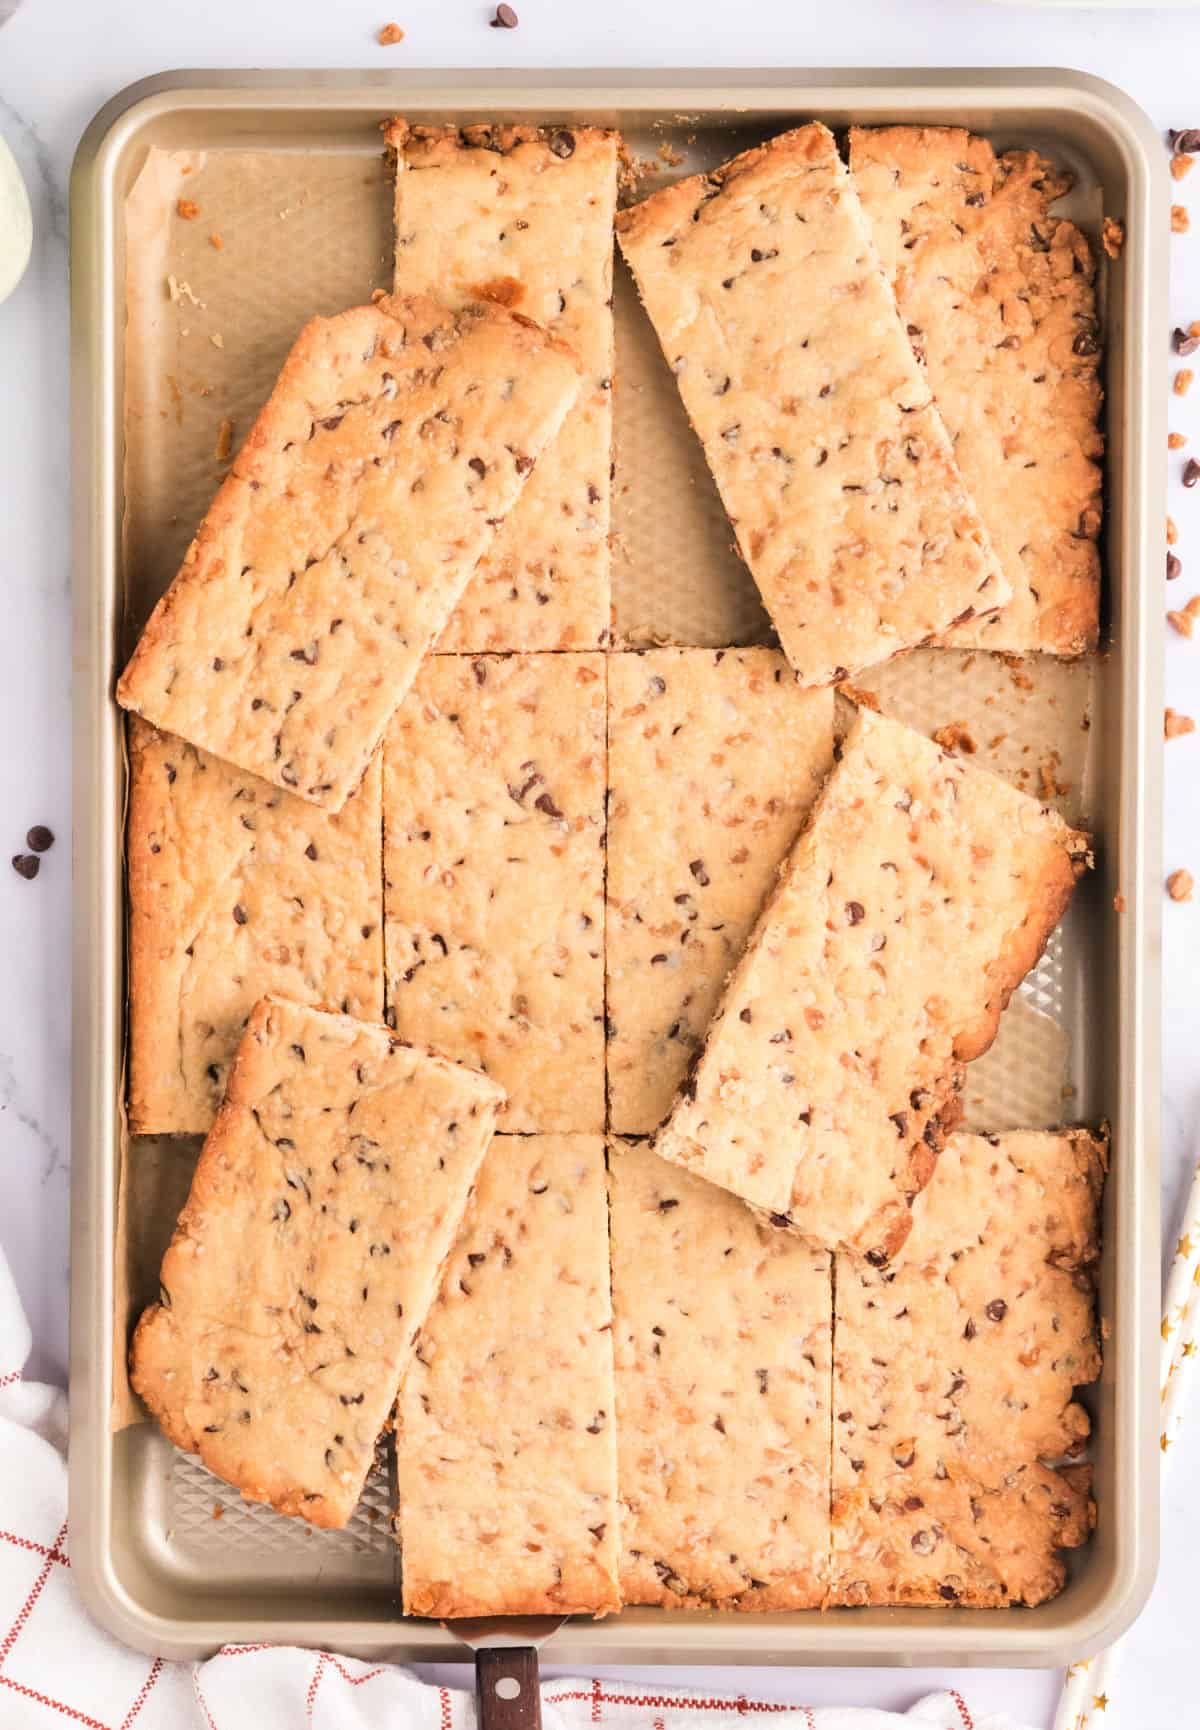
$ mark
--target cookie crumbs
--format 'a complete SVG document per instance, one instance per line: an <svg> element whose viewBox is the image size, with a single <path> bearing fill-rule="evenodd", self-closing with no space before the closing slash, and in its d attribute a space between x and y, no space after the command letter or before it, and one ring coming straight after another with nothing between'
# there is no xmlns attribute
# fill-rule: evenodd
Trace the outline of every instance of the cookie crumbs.
<svg viewBox="0 0 1200 1730"><path fill-rule="evenodd" d="M208 238L210 247L219 252L224 250L224 241L222 236L219 232L213 231Z"/></svg>
<svg viewBox="0 0 1200 1730"><path fill-rule="evenodd" d="M932 734L932 739L946 751L957 751L967 755L975 754L977 747L975 739L962 723L955 722L944 725Z"/></svg>
<svg viewBox="0 0 1200 1730"><path fill-rule="evenodd" d="M166 281L168 296L171 302L178 304L186 301L195 307L203 310L206 304L195 295L187 281L176 277L172 274L168 274Z"/></svg>
<svg viewBox="0 0 1200 1730"><path fill-rule="evenodd" d="M880 704L877 694L869 689L857 687L848 681L841 681L836 688L839 694L857 706L869 709L877 713L881 712Z"/></svg>
<svg viewBox="0 0 1200 1730"><path fill-rule="evenodd" d="M1125 239L1125 228L1123 222L1105 216L1102 227L1102 246L1109 259L1115 260L1120 257Z"/></svg>
<svg viewBox="0 0 1200 1730"><path fill-rule="evenodd" d="M226 463L232 453L234 424L231 419L226 418L221 421L214 453L217 463Z"/></svg>
<svg viewBox="0 0 1200 1730"><path fill-rule="evenodd" d="M219 350L224 350L224 342L222 333L212 333L210 336L210 341L213 346Z"/></svg>
<svg viewBox="0 0 1200 1730"><path fill-rule="evenodd" d="M224 1510L223 1506L218 1502L214 1502L212 1510L212 1519L216 1521L223 1518Z"/></svg>
<svg viewBox="0 0 1200 1730"><path fill-rule="evenodd" d="M1191 900L1194 886L1194 879L1191 873L1185 867L1172 872L1167 879L1166 886L1169 897L1176 902L1185 902Z"/></svg>
<svg viewBox="0 0 1200 1730"><path fill-rule="evenodd" d="M1166 707L1164 715L1164 738L1167 740L1193 733L1196 728L1196 721L1190 716L1176 712L1172 707Z"/></svg>
<svg viewBox="0 0 1200 1730"><path fill-rule="evenodd" d="M658 146L658 155L665 164L671 167L677 167L683 162L684 158L682 154L673 147L669 141L663 139Z"/></svg>
<svg viewBox="0 0 1200 1730"><path fill-rule="evenodd" d="M1127 903L1125 897L1120 891L1113 896L1113 906L1115 911L1119 914L1123 914L1127 909Z"/></svg>
<svg viewBox="0 0 1200 1730"><path fill-rule="evenodd" d="M1044 802L1067 794L1070 790L1070 784L1058 782L1056 775L1056 771L1060 764L1059 753L1052 752L1038 764L1038 779L1040 794Z"/></svg>
<svg viewBox="0 0 1200 1730"><path fill-rule="evenodd" d="M1187 436L1176 432L1170 432L1167 439L1168 449L1173 450L1178 450L1184 448L1187 443Z"/></svg>
<svg viewBox="0 0 1200 1730"><path fill-rule="evenodd" d="M401 42L404 38L405 32L396 22L387 22L379 30L377 36L378 44L383 47L393 46Z"/></svg>
<svg viewBox="0 0 1200 1730"><path fill-rule="evenodd" d="M1171 158L1169 166L1172 177L1177 181L1181 181L1190 172L1194 162L1194 156L1187 153L1178 153Z"/></svg>
<svg viewBox="0 0 1200 1730"><path fill-rule="evenodd" d="M185 220L195 220L200 216L201 212L200 206L194 200L182 197L177 200L176 209L178 216Z"/></svg>
<svg viewBox="0 0 1200 1730"><path fill-rule="evenodd" d="M1181 205L1171 205L1171 229L1173 233L1180 234L1188 233L1190 227L1190 218L1187 208Z"/></svg>

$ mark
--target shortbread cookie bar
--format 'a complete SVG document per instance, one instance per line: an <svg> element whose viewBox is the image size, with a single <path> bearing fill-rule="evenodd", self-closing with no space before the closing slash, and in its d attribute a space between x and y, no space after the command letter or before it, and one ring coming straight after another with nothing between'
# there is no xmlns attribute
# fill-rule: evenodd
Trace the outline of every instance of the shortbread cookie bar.
<svg viewBox="0 0 1200 1730"><path fill-rule="evenodd" d="M613 1141L610 1152L622 1590L626 1602L676 1608L779 1610L821 1605L829 1575L831 1258L789 1234L773 1231L733 1196L660 1160L644 1144Z"/></svg>
<svg viewBox="0 0 1200 1730"><path fill-rule="evenodd" d="M129 723L130 795L127 844L129 898L129 1116L131 1130L143 1133L205 1133L212 1123L248 1013L260 997L271 992L299 1002L331 1005L357 1017L378 1021L383 1017L383 939L381 857L381 768L378 754L340 814L327 813L132 716Z"/></svg>
<svg viewBox="0 0 1200 1730"><path fill-rule="evenodd" d="M162 1298L139 1321L130 1358L133 1385L170 1439L251 1499L325 1527L343 1526L353 1510L461 1220L504 1095L483 1076L407 1046L378 1027L266 997L254 1008L233 1067L225 1100L203 1148L189 1198L162 1264Z"/></svg>
<svg viewBox="0 0 1200 1730"><path fill-rule="evenodd" d="M1071 181L1034 151L1012 151L997 159L991 145L960 128L894 127L851 131L851 171L910 336L921 357L963 474L1013 592L1002 610L954 627L946 641L1014 652L1038 650L1074 656L1096 646L1101 575L1097 543L1101 518L1100 351L1093 258L1087 240L1074 224L1049 214Z"/></svg>
<svg viewBox="0 0 1200 1730"><path fill-rule="evenodd" d="M607 892L607 1051L610 1127L621 1133L651 1132L658 1127L703 1040L726 977L739 957L779 866L797 835L833 759L833 692L799 690L784 657L775 650L752 648L723 651L689 649L618 655L609 658L609 830Z"/></svg>
<svg viewBox="0 0 1200 1730"><path fill-rule="evenodd" d="M385 131L395 155L396 291L433 293L453 303L486 298L528 315L570 344L585 369L581 394L509 519L482 560L438 642L447 651L590 649L607 643L610 624L609 533L613 370L612 257L619 140L616 133L591 127L469 126L464 128L412 125L398 118Z"/></svg>
<svg viewBox="0 0 1200 1730"><path fill-rule="evenodd" d="M404 1608L407 1614L444 1617L608 1612L619 1608L615 1422L608 1236L603 1139L598 1136L498 1136L480 1176L471 1214L419 1343L399 1406L396 1449Z"/></svg>
<svg viewBox="0 0 1200 1730"><path fill-rule="evenodd" d="M526 320L482 303L451 312L432 299L396 297L309 324L301 334L168 592L159 603L118 686L118 701L165 729L319 805L338 811L360 780L388 722L541 453L579 392L579 367L566 347Z"/></svg>
<svg viewBox="0 0 1200 1730"><path fill-rule="evenodd" d="M963 1063L988 1049L1007 998L1035 963L1088 861L1087 842L1053 811L900 724L861 708L846 738L842 754L788 860L741 963L732 975L699 1062L655 1144L662 1155L735 1192L771 1218L829 1248L847 1247L883 1266L899 1249L911 1227L910 1202L931 1176L943 1133L957 1119Z"/></svg>
<svg viewBox="0 0 1200 1730"><path fill-rule="evenodd" d="M850 177L825 126L813 124L778 137L711 173L682 180L617 216L618 237L709 463L744 556L801 685L829 684L944 632L954 621L995 610L1009 591L899 316Z"/></svg>
<svg viewBox="0 0 1200 1730"><path fill-rule="evenodd" d="M1097 1378L1100 1362L1094 1307L1094 1273L1098 1255L1098 1206L1106 1158L1104 1141L1083 1130L950 1138L933 1184L914 1204L914 1228L898 1264L884 1271L846 1255L837 1257L834 1392L833 1603L996 1605L1041 1602L1062 1587L1060 1548L1084 1542L1092 1519L1086 1467L1051 1465L1078 1455L1089 1429L1086 1414L1073 1397L1076 1388Z"/></svg>
<svg viewBox="0 0 1200 1730"><path fill-rule="evenodd" d="M604 1125L603 930L605 723L605 657L594 654L430 658L390 729L385 750L385 896L388 1017L400 1033L491 1074L509 1093L501 1127L515 1131L600 1131Z"/></svg>

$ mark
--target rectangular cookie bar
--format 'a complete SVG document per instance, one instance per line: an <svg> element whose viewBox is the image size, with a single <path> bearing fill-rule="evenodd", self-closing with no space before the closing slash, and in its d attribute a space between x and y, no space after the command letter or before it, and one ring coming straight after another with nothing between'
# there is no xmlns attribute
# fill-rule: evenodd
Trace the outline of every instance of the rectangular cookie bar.
<svg viewBox="0 0 1200 1730"><path fill-rule="evenodd" d="M934 1181L914 1204L914 1228L898 1264L885 1270L839 1255L835 1271L833 1603L853 1604L1035 1604L1055 1594L1064 1580L1058 1549L1085 1541L1093 1518L1087 1467L1046 1463L1076 1457L1088 1433L1087 1415L1074 1399L1074 1389L1097 1378L1100 1362L1094 1306L1099 1200L1106 1160L1104 1140L1080 1131L951 1136Z"/></svg>
<svg viewBox="0 0 1200 1730"><path fill-rule="evenodd" d="M514 510L484 557L439 640L441 651L591 649L607 643L610 625L609 534L613 368L612 260L619 138L605 129L477 125L461 128L412 125L398 118L385 129L395 161L396 291L433 293L453 304L485 298L525 314L569 343L585 369L581 394Z"/></svg>
<svg viewBox="0 0 1200 1730"><path fill-rule="evenodd" d="M579 370L571 351L532 324L488 304L452 312L431 299L395 297L307 324L118 685L118 701L161 727L313 803L338 811L359 782L389 720L464 590L471 573L578 393Z"/></svg>
<svg viewBox="0 0 1200 1730"><path fill-rule="evenodd" d="M850 165L875 243L954 446L959 469L986 526L1013 594L1001 610L953 627L946 642L1016 652L1035 650L1074 656L1095 647L1098 632L1102 437L1097 423L1102 397L1094 262L1086 238L1074 224L1049 214L1071 180L1033 151L1012 151L997 159L990 143L959 128L894 127L850 132Z"/></svg>
<svg viewBox="0 0 1200 1730"><path fill-rule="evenodd" d="M619 1607L614 1395L604 1148L601 1136L498 1136L480 1175L474 1203L404 1384L398 1413L396 1452L404 1610L407 1614L440 1617L583 1613L601 1615Z"/></svg>
<svg viewBox="0 0 1200 1730"><path fill-rule="evenodd" d="M1057 813L900 724L860 708L808 825L793 848L741 962L730 978L698 1065L656 1142L659 1153L739 1195L775 1220L830 1248L846 1247L884 1265L902 1245L911 1225L910 1201L930 1178L944 1131L958 1118L963 1063L988 1049L1007 999L1038 958L1089 859L1086 838L1070 830Z"/></svg>
<svg viewBox="0 0 1200 1730"><path fill-rule="evenodd" d="M504 1095L480 1075L408 1046L381 1027L265 997L251 1013L220 1112L201 1153L190 1194L162 1265L162 1298L138 1323L131 1352L131 1381L169 1438L251 1499L326 1528L343 1526L352 1512L459 1227Z"/></svg>
<svg viewBox="0 0 1200 1730"><path fill-rule="evenodd" d="M684 1609L785 1610L821 1605L828 1576L830 1499L831 1257L792 1236L766 1227L735 1197L658 1159L645 1144L613 1141L609 1151L617 1401L622 1593L626 1602Z"/></svg>
<svg viewBox="0 0 1200 1730"><path fill-rule="evenodd" d="M606 919L609 1123L619 1133L652 1132L661 1123L703 1039L728 973L740 955L780 864L794 841L832 762L833 692L799 690L784 657L771 649L667 649L609 658L609 830Z"/></svg>
<svg viewBox="0 0 1200 1730"><path fill-rule="evenodd" d="M827 685L943 632L956 620L991 611L1008 597L1008 586L954 459L952 447L897 312L851 180L827 128L813 123L775 138L712 172L680 181L618 215L617 235L705 453L745 559L801 685Z"/></svg>
<svg viewBox="0 0 1200 1730"><path fill-rule="evenodd" d="M381 753L340 813L332 815L131 716L129 723L130 798L127 836L130 988L129 1121L138 1133L205 1133L211 1125L238 1040L254 1002L270 992L306 1003L335 1005L348 1014L376 1021L383 1017L382 830Z"/></svg>
<svg viewBox="0 0 1200 1730"><path fill-rule="evenodd" d="M508 1131L600 1131L604 1125L603 944L605 669L601 653L501 657L432 657L388 732L384 773L386 959L388 1018L400 1033L489 1073L509 1094L501 1126Z"/></svg>

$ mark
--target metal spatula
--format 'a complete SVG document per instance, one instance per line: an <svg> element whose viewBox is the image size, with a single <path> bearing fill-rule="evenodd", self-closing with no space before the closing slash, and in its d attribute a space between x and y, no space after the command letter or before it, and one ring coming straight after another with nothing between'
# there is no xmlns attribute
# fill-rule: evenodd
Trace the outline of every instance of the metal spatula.
<svg viewBox="0 0 1200 1730"><path fill-rule="evenodd" d="M538 1651L564 1623L567 1617L533 1616L529 1617L498 1617L444 1621L442 1625L474 1653L475 1667L477 1730L541 1730ZM385 1452L393 1514L399 1508L399 1498L394 1434L388 1433ZM401 1551L396 1547L396 1580L398 1591L401 1583Z"/></svg>

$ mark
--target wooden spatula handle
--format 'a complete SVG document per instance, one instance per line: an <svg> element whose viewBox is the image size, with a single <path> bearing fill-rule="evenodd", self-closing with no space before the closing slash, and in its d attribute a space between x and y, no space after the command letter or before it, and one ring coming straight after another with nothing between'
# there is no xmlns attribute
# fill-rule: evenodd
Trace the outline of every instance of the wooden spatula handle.
<svg viewBox="0 0 1200 1730"><path fill-rule="evenodd" d="M541 1730L538 1657L535 1647L492 1648L479 1649L476 1654L476 1682L477 1730Z"/></svg>

